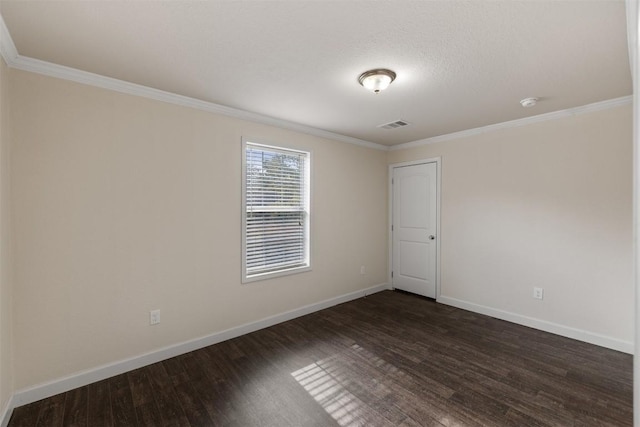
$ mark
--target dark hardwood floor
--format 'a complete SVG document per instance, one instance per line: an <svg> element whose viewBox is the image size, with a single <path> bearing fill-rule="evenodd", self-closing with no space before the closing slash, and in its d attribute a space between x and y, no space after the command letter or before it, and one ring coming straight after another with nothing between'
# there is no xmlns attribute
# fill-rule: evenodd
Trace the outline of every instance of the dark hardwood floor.
<svg viewBox="0 0 640 427"><path fill-rule="evenodd" d="M632 356L458 309L405 293L386 291L155 364L15 409L9 426L291 426L632 426Z"/></svg>

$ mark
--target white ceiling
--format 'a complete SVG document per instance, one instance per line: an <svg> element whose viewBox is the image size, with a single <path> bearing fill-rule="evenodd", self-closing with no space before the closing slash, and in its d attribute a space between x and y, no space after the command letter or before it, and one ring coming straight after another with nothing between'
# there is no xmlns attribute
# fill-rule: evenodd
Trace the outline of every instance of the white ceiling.
<svg viewBox="0 0 640 427"><path fill-rule="evenodd" d="M394 145L630 95L632 91L626 36L625 5L623 0L583 1L512 1L412 1L392 0L362 1L52 1L0 0L0 11L19 55L118 79L379 144ZM376 95L358 85L357 76L365 70L382 67L394 70L398 77L388 90ZM400 119L410 122L411 126L393 130L378 129L378 125ZM518 100L533 96L542 99L535 108L523 109Z"/></svg>

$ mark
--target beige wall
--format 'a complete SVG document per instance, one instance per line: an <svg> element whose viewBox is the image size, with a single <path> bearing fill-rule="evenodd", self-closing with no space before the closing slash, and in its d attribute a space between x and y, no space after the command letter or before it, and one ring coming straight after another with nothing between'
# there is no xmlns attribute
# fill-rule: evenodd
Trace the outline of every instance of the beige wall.
<svg viewBox="0 0 640 427"><path fill-rule="evenodd" d="M517 127L415 148L389 152L389 163L442 156L441 255L441 296L548 322L629 343L633 342L632 224L632 106L624 106L613 109ZM532 299L533 286L544 287L544 301Z"/></svg>
<svg viewBox="0 0 640 427"><path fill-rule="evenodd" d="M14 329L15 385L17 390L277 314L309 304L386 282L386 152L378 151L33 74L12 69L11 88L19 95L12 99L12 164L15 246ZM241 139L244 135L312 151L313 272L241 285ZM150 309L161 309L162 323L152 327L147 324ZM360 266L365 264L367 274L360 275Z"/></svg>
<svg viewBox="0 0 640 427"><path fill-rule="evenodd" d="M8 402L13 392L12 341L12 309L11 300L12 296L11 269L11 244L9 196L10 184L9 149L9 71L4 62L0 57L0 415Z"/></svg>

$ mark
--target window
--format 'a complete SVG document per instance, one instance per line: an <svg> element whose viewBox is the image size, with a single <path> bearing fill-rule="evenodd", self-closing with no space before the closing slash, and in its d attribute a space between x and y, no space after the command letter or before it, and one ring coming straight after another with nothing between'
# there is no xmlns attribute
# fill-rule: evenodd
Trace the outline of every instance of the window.
<svg viewBox="0 0 640 427"><path fill-rule="evenodd" d="M310 173L310 153L251 142L243 140L243 282L249 282L287 274L310 270L309 242L310 200L309 181Z"/></svg>

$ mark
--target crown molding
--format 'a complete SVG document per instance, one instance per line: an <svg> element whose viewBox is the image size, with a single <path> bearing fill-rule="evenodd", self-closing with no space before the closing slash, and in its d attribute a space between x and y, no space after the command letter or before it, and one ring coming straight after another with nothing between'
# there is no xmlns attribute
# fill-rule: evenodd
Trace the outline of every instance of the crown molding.
<svg viewBox="0 0 640 427"><path fill-rule="evenodd" d="M4 21L0 14L0 53L9 67L114 91L196 109L204 111L290 130L336 141L384 151L388 150L387 146L359 139L280 119L269 116L229 107L136 84L44 61L19 55Z"/></svg>
<svg viewBox="0 0 640 427"><path fill-rule="evenodd" d="M0 15L0 54L4 59L7 65L11 64L18 56L17 50L14 44L7 27L1 14Z"/></svg>
<svg viewBox="0 0 640 427"><path fill-rule="evenodd" d="M396 145L389 147L389 151L393 151L407 149L476 135L499 130L523 126L536 123L570 117L582 114L589 113L632 104L632 95L612 99L571 108L519 119L456 132L423 139Z"/></svg>
<svg viewBox="0 0 640 427"><path fill-rule="evenodd" d="M49 76L127 94L137 96L226 116L295 131L315 136L374 149L386 151L388 147L367 141L338 134L312 127L260 114L221 105L136 84L36 59L17 55L8 65L13 68Z"/></svg>

